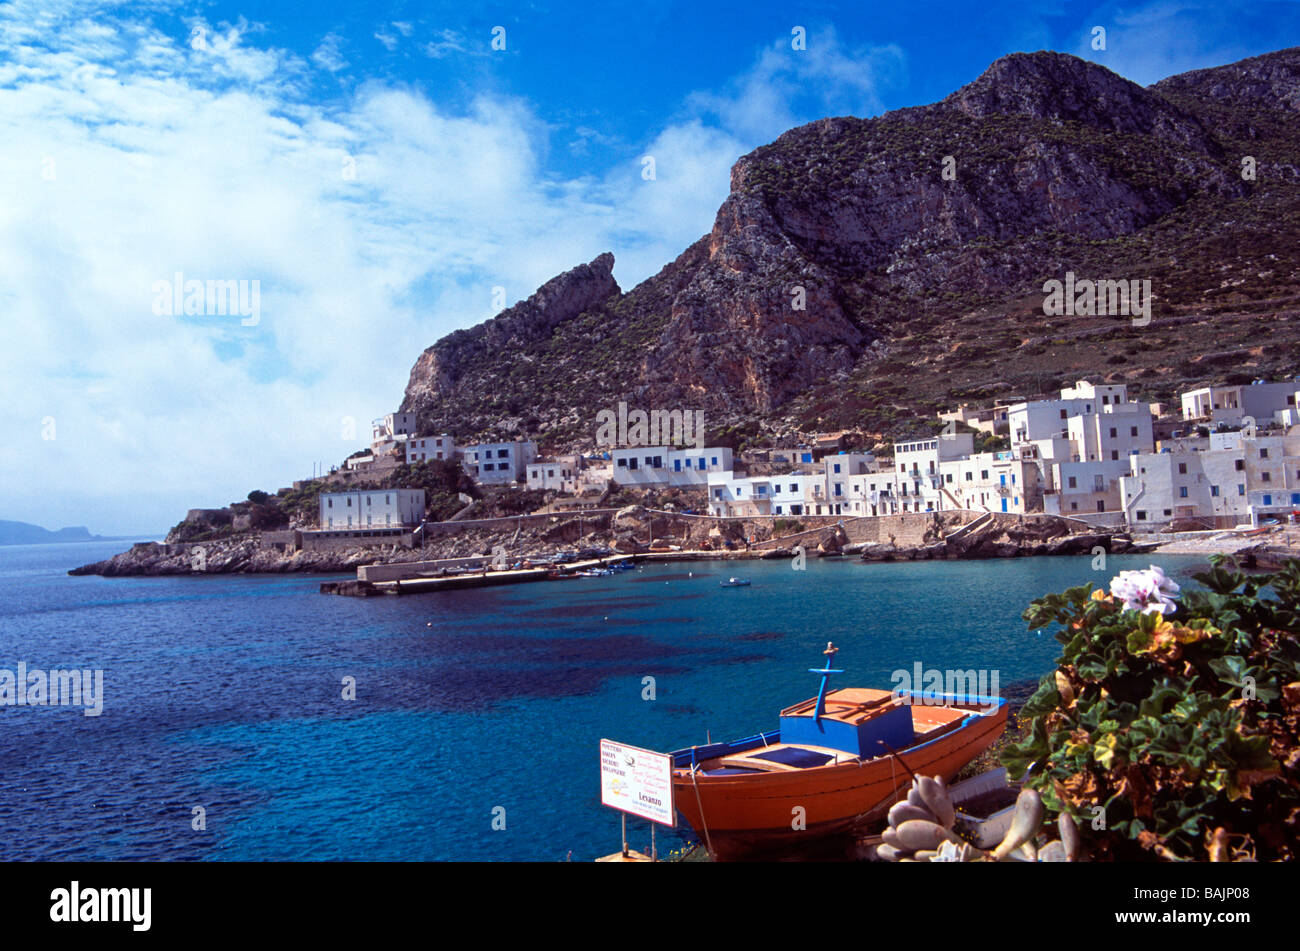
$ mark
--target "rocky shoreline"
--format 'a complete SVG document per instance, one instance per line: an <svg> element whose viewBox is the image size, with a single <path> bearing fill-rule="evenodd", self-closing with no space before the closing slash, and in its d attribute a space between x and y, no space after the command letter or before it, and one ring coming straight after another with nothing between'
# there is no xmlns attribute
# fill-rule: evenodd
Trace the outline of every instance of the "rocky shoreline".
<svg viewBox="0 0 1300 951"><path fill-rule="evenodd" d="M800 548L807 557L855 556L866 562L945 559L973 559L1151 551L1122 533L1081 530L1077 523L1050 516L964 516L953 513L922 513L885 520L845 519L778 536L772 520L750 519L719 520L651 511L634 505L616 513L595 517L558 516L553 523L529 526L505 524L495 529L471 528L429 541L420 548L388 544L323 549L297 548L252 533L187 543L140 543L108 559L72 569L69 574L111 577L259 573L352 573L359 565L486 557L503 548L511 562L566 549L603 549L622 554L645 554L693 560L796 557Z"/></svg>

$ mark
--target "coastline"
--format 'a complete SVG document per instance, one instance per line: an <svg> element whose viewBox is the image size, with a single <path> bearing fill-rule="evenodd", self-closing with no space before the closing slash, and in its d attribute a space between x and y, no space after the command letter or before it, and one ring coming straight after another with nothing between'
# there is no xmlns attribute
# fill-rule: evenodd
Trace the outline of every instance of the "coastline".
<svg viewBox="0 0 1300 951"><path fill-rule="evenodd" d="M743 560L806 557L855 557L864 562L973 559L1139 552L1154 549L1134 541L1127 533L1095 529L1073 520L1047 515L1008 515L965 511L840 519L781 535L772 520L714 518L630 507L602 516L557 515L536 524L508 518L491 527L478 525L424 541L419 547L390 543L308 549L251 533L211 540L181 543L140 543L105 560L70 569L69 575L134 576L226 574L347 573L369 565L412 565L412 577L443 562L477 568L492 559L511 565L524 560L542 561L562 550L591 550L663 561Z"/></svg>

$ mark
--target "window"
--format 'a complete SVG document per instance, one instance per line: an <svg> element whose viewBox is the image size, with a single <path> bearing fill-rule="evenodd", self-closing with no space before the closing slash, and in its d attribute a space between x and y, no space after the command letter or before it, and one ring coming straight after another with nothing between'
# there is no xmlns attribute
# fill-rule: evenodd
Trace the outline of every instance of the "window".
<svg viewBox="0 0 1300 951"><path fill-rule="evenodd" d="M1245 484L1238 484L1237 488L1239 496L1245 496Z"/></svg>
<svg viewBox="0 0 1300 951"><path fill-rule="evenodd" d="M715 467L718 465L718 458L716 457L711 457L711 465Z"/></svg>
<svg viewBox="0 0 1300 951"><path fill-rule="evenodd" d="M509 451L506 449L500 449L497 453L498 458L500 459L509 457Z"/></svg>
<svg viewBox="0 0 1300 951"><path fill-rule="evenodd" d="M1130 429L1130 435L1134 437L1138 436L1138 427L1132 426Z"/></svg>
<svg viewBox="0 0 1300 951"><path fill-rule="evenodd" d="M833 465L833 473L838 474L841 472L841 465L837 463Z"/></svg>
<svg viewBox="0 0 1300 951"><path fill-rule="evenodd" d="M1264 494L1262 497L1263 505L1268 506L1272 506L1272 498L1271 494Z"/></svg>
<svg viewBox="0 0 1300 951"><path fill-rule="evenodd" d="M969 482L969 481L973 481L974 475L972 471L967 471L965 474L965 480Z"/></svg>
<svg viewBox="0 0 1300 951"><path fill-rule="evenodd" d="M1219 487L1216 485L1211 485L1211 497L1219 497Z"/></svg>
<svg viewBox="0 0 1300 951"><path fill-rule="evenodd" d="M1067 411L1064 409L1060 409L1060 419L1067 419Z"/></svg>
<svg viewBox="0 0 1300 951"><path fill-rule="evenodd" d="M1266 482L1271 482L1271 474L1268 472L1261 472L1261 481Z"/></svg>
<svg viewBox="0 0 1300 951"><path fill-rule="evenodd" d="M1096 510L1099 512L1104 512L1105 510L1104 506L1105 504L1103 500L1099 500L1096 504Z"/></svg>
<svg viewBox="0 0 1300 951"><path fill-rule="evenodd" d="M1117 427L1110 427L1109 434L1111 438L1117 438Z"/></svg>
<svg viewBox="0 0 1300 951"><path fill-rule="evenodd" d="M1268 448L1259 448L1259 458L1268 458Z"/></svg>
<svg viewBox="0 0 1300 951"><path fill-rule="evenodd" d="M1143 510L1138 510L1136 513L1136 517L1138 521L1143 521L1147 520L1147 512Z"/></svg>
<svg viewBox="0 0 1300 951"><path fill-rule="evenodd" d="M1179 474L1187 474L1187 468L1186 463L1178 463L1178 470Z"/></svg>
<svg viewBox="0 0 1300 951"><path fill-rule="evenodd" d="M628 460L624 458L619 458L617 461L617 467L621 467L626 468L628 463Z"/></svg>
<svg viewBox="0 0 1300 951"><path fill-rule="evenodd" d="M1077 478L1071 475L1068 479L1068 488L1077 488Z"/></svg>
<svg viewBox="0 0 1300 951"><path fill-rule="evenodd" d="M1235 471L1244 471L1244 460L1238 459L1234 461L1235 463Z"/></svg>
<svg viewBox="0 0 1300 951"><path fill-rule="evenodd" d="M791 493L796 493L798 490L798 486L794 483L790 483L789 489Z"/></svg>
<svg viewBox="0 0 1300 951"><path fill-rule="evenodd" d="M1179 488L1179 498L1188 498L1188 488L1184 486Z"/></svg>
<svg viewBox="0 0 1300 951"><path fill-rule="evenodd" d="M980 477L981 481L988 481L989 477L988 470L981 470Z"/></svg>

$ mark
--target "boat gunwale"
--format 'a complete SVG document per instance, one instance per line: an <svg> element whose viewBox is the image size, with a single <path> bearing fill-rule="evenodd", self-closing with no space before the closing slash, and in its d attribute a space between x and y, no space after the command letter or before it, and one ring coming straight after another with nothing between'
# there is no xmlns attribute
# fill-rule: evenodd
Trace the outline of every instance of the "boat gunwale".
<svg viewBox="0 0 1300 951"><path fill-rule="evenodd" d="M935 744L961 736L982 720L996 720L1009 703L1005 698L978 698L997 704L991 712L983 713L976 710L967 713L958 726L922 742L902 749L867 758L860 757L844 762L836 762L789 771L758 771L746 774L728 774L711 776L702 770L702 762L693 761L682 766L675 765L678 754L689 754L698 748L694 747L669 754L674 756L673 777L711 785L736 784L750 784L763 780L812 774L825 777L837 770L855 770L893 758L901 758L927 749ZM707 758L711 760L756 748L759 744L770 745L769 737L774 735L778 744L780 731L769 734L760 734L733 742L738 743L758 740L754 745ZM914 695L916 691L902 691Z"/></svg>

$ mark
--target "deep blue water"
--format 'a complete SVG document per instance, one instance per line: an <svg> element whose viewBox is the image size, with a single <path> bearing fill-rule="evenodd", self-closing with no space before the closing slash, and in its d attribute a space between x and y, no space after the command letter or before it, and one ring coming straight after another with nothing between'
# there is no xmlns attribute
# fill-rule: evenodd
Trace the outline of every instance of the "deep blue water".
<svg viewBox="0 0 1300 951"><path fill-rule="evenodd" d="M892 670L913 667L998 669L1002 687L1049 671L1059 646L1048 634L1029 633L1019 615L1032 597L1090 581L1102 586L1122 568L1146 567L1152 556L1114 557L1097 573L1087 557L864 565L851 561L809 562L802 573L781 562L649 566L613 577L394 598L351 599L317 594L321 575L114 579L67 577L66 568L105 557L125 546L119 543L0 547L0 668L103 668L104 714L88 718L75 708L0 707L0 835L7 859L444 860L587 860L619 848L618 815L599 806L598 743L601 736L662 751L775 727L779 708L814 694L826 640L839 645L840 683L889 687ZM1182 583L1199 559L1161 557L1159 562ZM752 579L751 588L720 589L717 582L733 573ZM649 846L645 823L628 822L633 846ZM656 678L656 700L641 700L645 676ZM342 699L344 676L356 677L356 700ZM195 806L206 810L206 831L191 829ZM493 809L505 808L506 830L492 830Z"/></svg>

